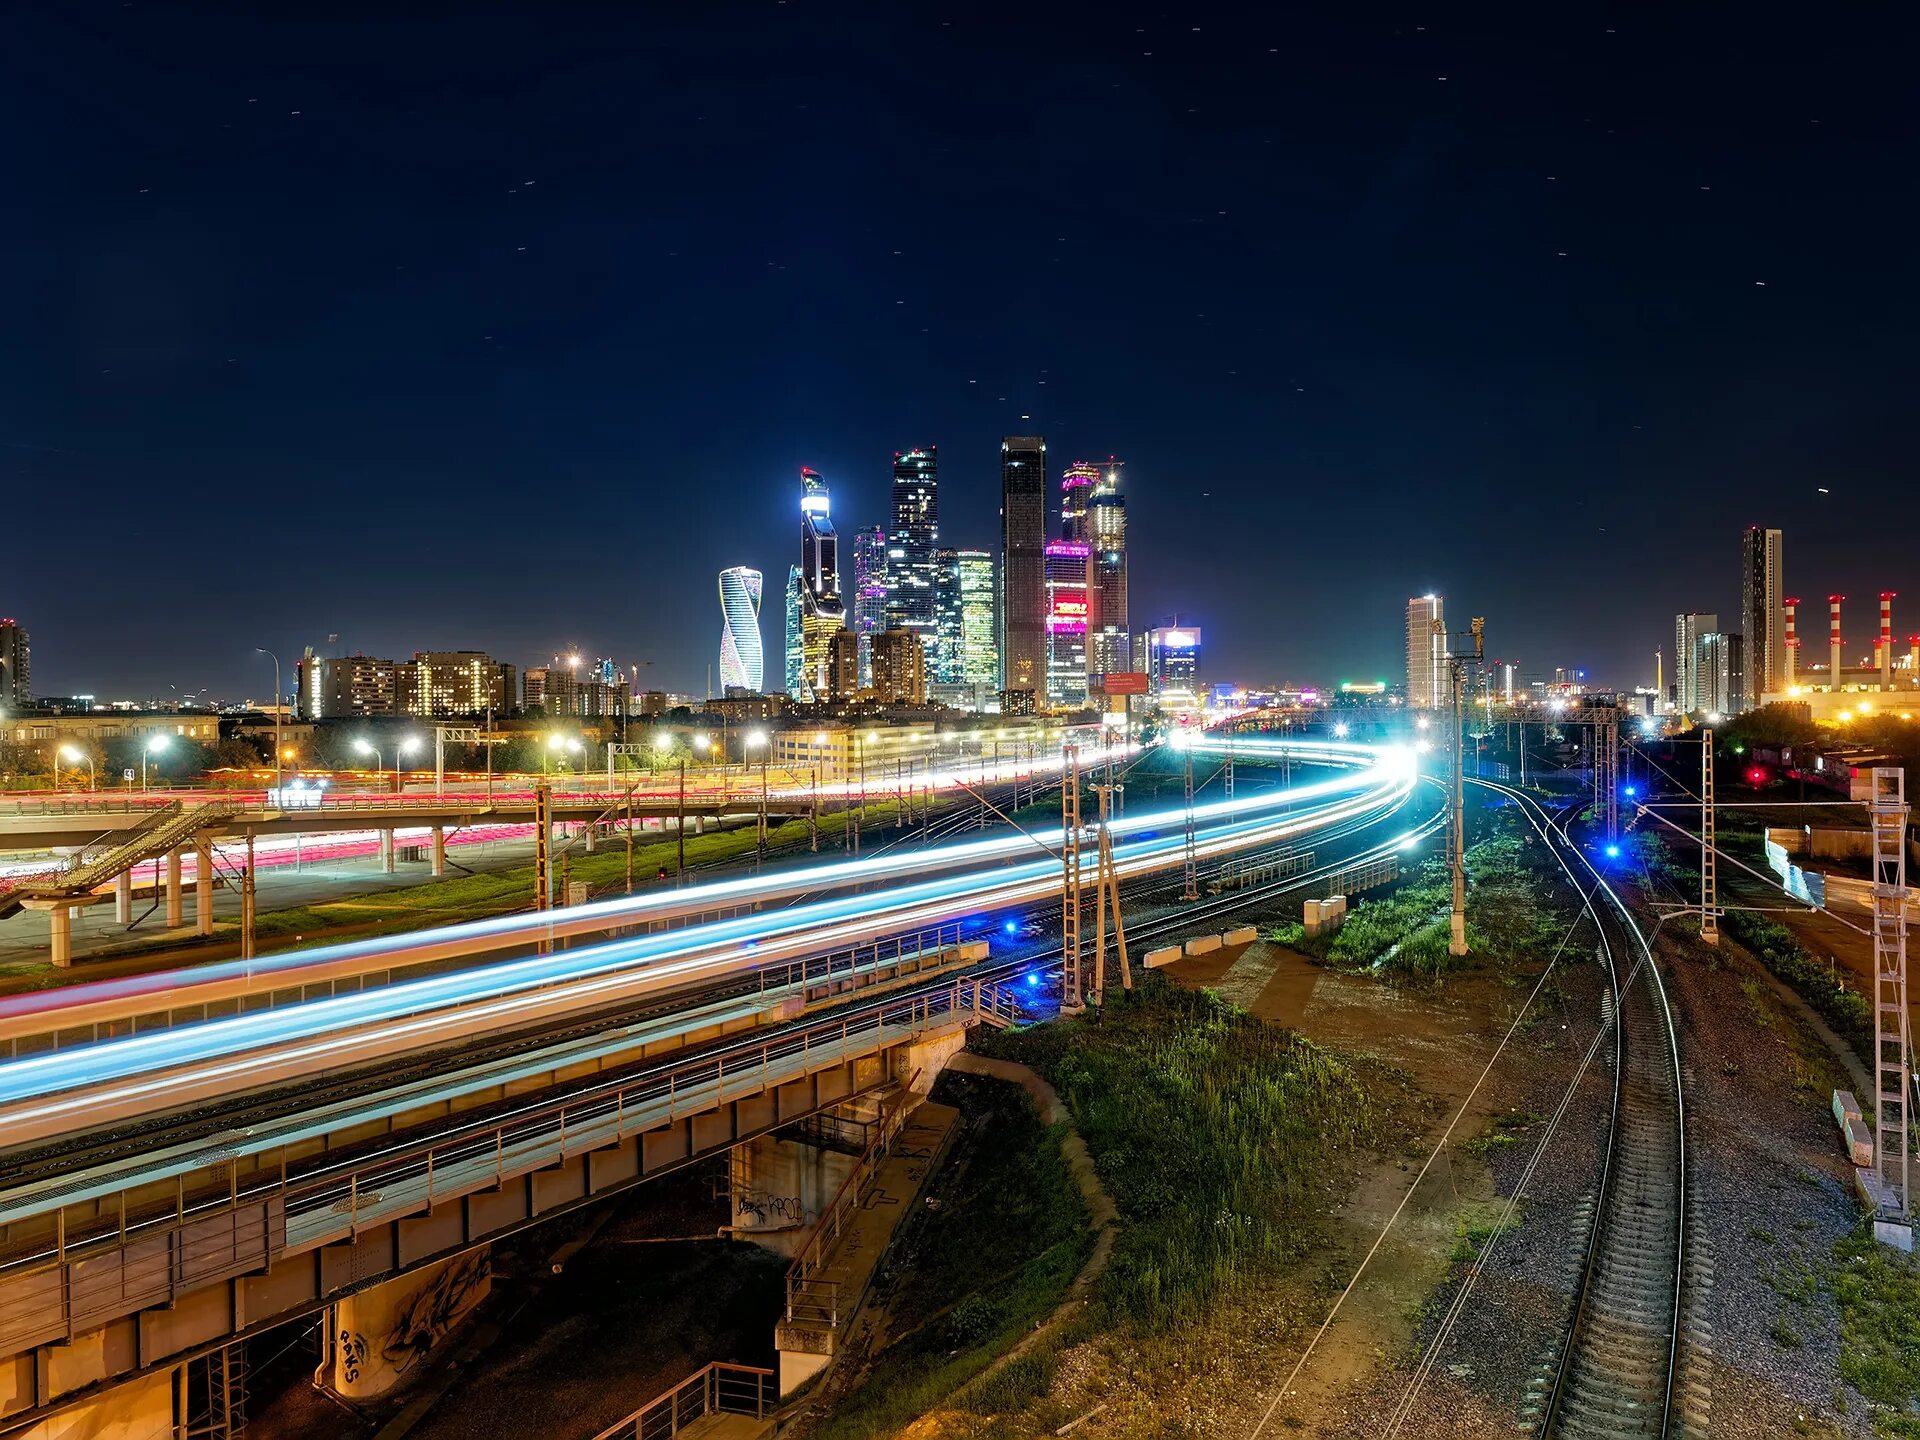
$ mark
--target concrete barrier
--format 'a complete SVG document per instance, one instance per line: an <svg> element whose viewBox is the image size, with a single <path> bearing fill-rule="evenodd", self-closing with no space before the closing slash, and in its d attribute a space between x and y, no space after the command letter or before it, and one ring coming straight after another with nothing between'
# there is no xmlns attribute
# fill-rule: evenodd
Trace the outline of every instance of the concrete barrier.
<svg viewBox="0 0 1920 1440"><path fill-rule="evenodd" d="M1150 969L1164 967L1182 958L1182 948L1176 945L1152 950L1145 954L1142 961L1144 968Z"/></svg>
<svg viewBox="0 0 1920 1440"><path fill-rule="evenodd" d="M1227 946L1235 946L1253 944L1258 938L1258 929L1252 926L1245 926L1229 930L1221 936L1222 943Z"/></svg>
<svg viewBox="0 0 1920 1440"><path fill-rule="evenodd" d="M971 963L986 959L989 953L989 943L984 940L962 942L959 948L959 957L966 962Z"/></svg>
<svg viewBox="0 0 1920 1440"><path fill-rule="evenodd" d="M1221 938L1218 934L1195 937L1187 940L1184 945L1184 953L1189 957L1213 952L1221 948Z"/></svg>

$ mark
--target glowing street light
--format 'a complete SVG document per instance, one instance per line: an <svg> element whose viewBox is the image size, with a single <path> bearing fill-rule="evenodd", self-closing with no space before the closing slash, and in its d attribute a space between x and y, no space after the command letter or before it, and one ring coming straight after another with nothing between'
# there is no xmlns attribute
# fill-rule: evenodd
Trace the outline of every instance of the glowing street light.
<svg viewBox="0 0 1920 1440"><path fill-rule="evenodd" d="M72 745L63 745L58 754L67 761L70 766L76 766L84 760L89 769L89 790L97 789L97 771L91 754L83 751Z"/></svg>
<svg viewBox="0 0 1920 1440"><path fill-rule="evenodd" d="M418 736L409 736L397 742L395 749L395 762L396 788L400 786L403 767L403 757L415 753L420 749L422 743Z"/></svg>
<svg viewBox="0 0 1920 1440"><path fill-rule="evenodd" d="M1333 728L1333 733L1336 738L1345 738L1349 733L1349 726L1345 721L1336 722Z"/></svg>
<svg viewBox="0 0 1920 1440"><path fill-rule="evenodd" d="M156 757L171 746L171 737L164 735L149 736L142 746L141 763L141 787L144 792L148 786L148 766L150 757Z"/></svg>
<svg viewBox="0 0 1920 1440"><path fill-rule="evenodd" d="M363 738L354 740L354 748L359 754L371 754L375 761L375 774L379 774L383 767L381 761L381 752L378 745Z"/></svg>

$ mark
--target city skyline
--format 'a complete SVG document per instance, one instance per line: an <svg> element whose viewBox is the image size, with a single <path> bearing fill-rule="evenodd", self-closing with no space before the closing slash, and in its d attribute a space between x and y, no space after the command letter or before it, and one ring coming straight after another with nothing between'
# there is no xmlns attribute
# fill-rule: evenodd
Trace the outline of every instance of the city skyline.
<svg viewBox="0 0 1920 1440"><path fill-rule="evenodd" d="M1177 609L1208 625L1210 668L1250 678L1396 671L1398 604L1431 588L1487 620L1498 652L1633 682L1681 609L1738 613L1723 538L1753 523L1792 532L1791 589L1920 593L1913 560L1873 561L1861 517L1896 535L1920 523L1910 466L1913 305L1897 244L1913 208L1899 174L1898 46L1873 24L1806 35L1675 11L1608 28L1572 11L1389 26L1358 16L970 15L879 12L826 48L811 17L722 7L672 17L586 10L433 34L372 15L227 17L131 7L99 20L52 8L14 18L12 54L38 57L0 95L13 131L44 136L14 176L0 471L18 529L0 604L34 634L37 690L266 692L256 645L292 655L333 635L370 654L467 645L532 658L561 638L648 661L655 684L702 688L712 636L657 620L728 564L785 573L785 487L801 462L833 478L847 520L883 523L895 450L940 446L942 543L993 546L999 437L1043 433L1053 454L1128 457L1134 625ZM551 531L568 583L508 557L477 573L447 536ZM239 598L217 565L179 564L166 607L134 603L134 576L206 552L271 559L270 576ZM977 83L1010 53L1073 59L1050 95L1019 106ZM638 576L571 544L576 529L601 538L675 536ZM882 228L865 219L875 195L969 196ZM1604 612L1564 583L1575 565L1617 581ZM505 68L533 76L526 87L441 82ZM898 54L915 56L914 88L881 83ZM1014 135L1032 163L1004 164Z"/></svg>

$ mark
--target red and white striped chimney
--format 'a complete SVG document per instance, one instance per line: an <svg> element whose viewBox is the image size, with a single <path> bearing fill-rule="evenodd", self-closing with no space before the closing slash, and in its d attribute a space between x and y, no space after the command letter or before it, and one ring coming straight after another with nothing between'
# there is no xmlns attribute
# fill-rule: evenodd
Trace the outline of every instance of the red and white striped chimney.
<svg viewBox="0 0 1920 1440"><path fill-rule="evenodd" d="M1800 644L1796 630L1796 613L1799 602L1797 598L1790 597L1783 600L1784 620L1785 673L1784 688L1791 689L1796 682L1797 654Z"/></svg>
<svg viewBox="0 0 1920 1440"><path fill-rule="evenodd" d="M1880 636L1877 648L1877 659L1881 677L1880 688L1884 691L1891 690L1892 648L1891 603L1897 592L1881 592L1879 597L1880 607Z"/></svg>
<svg viewBox="0 0 1920 1440"><path fill-rule="evenodd" d="M1829 597L1830 615L1830 656L1829 687L1831 691L1838 692L1841 688L1842 667L1841 604L1845 596L1832 593Z"/></svg>
<svg viewBox="0 0 1920 1440"><path fill-rule="evenodd" d="M1920 635L1910 635L1908 639L1909 643L1909 684L1920 683Z"/></svg>

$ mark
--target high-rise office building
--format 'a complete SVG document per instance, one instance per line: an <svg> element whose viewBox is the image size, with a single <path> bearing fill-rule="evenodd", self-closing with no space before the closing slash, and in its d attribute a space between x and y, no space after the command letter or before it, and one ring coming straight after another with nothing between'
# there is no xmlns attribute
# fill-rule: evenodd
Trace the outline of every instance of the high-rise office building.
<svg viewBox="0 0 1920 1440"><path fill-rule="evenodd" d="M1676 712L1690 714L1703 709L1700 658L1702 637L1719 631L1718 614L1700 613L1683 613L1676 616L1674 656L1674 698Z"/></svg>
<svg viewBox="0 0 1920 1440"><path fill-rule="evenodd" d="M1088 693L1087 639L1089 603L1090 547L1085 542L1064 540L1048 542L1044 548L1044 567L1047 601L1046 640L1046 701L1056 707L1077 707L1086 704Z"/></svg>
<svg viewBox="0 0 1920 1440"><path fill-rule="evenodd" d="M1733 716L1747 709L1743 638L1740 634L1712 631L1699 635L1695 652L1694 672L1697 679L1697 704L1694 708L1708 715Z"/></svg>
<svg viewBox="0 0 1920 1440"><path fill-rule="evenodd" d="M917 705L925 704L927 689L926 648L924 637L917 631L897 629L880 632L872 638L873 693L883 703Z"/></svg>
<svg viewBox="0 0 1920 1440"><path fill-rule="evenodd" d="M886 629L913 631L930 649L935 629L935 555L938 525L937 446L894 454L890 521L887 540L887 594L885 602Z"/></svg>
<svg viewBox="0 0 1920 1440"><path fill-rule="evenodd" d="M1742 535L1742 618L1744 629L1744 655L1748 695L1752 703L1758 704L1761 697L1785 689L1785 648L1783 568L1783 531L1750 525Z"/></svg>
<svg viewBox="0 0 1920 1440"><path fill-rule="evenodd" d="M801 601L802 689L809 693L827 693L828 648L832 634L845 628L845 614L839 589L838 538L831 520L829 487L818 473L803 466L801 508L802 532L802 586Z"/></svg>
<svg viewBox="0 0 1920 1440"><path fill-rule="evenodd" d="M1088 645L1088 669L1095 677L1132 670L1129 612L1125 498L1120 491L1122 462L1110 458L1088 500L1086 536L1092 548Z"/></svg>
<svg viewBox="0 0 1920 1440"><path fill-rule="evenodd" d="M1451 703L1450 687L1445 666L1448 651L1444 629L1443 599L1435 593L1408 599L1406 615L1406 646L1407 666L1406 703L1409 710L1432 710Z"/></svg>
<svg viewBox="0 0 1920 1440"><path fill-rule="evenodd" d="M1151 693L1165 700L1196 702L1199 694L1198 661L1201 645L1201 631L1196 627L1175 624L1147 630L1144 638L1146 650L1146 672Z"/></svg>
<svg viewBox="0 0 1920 1440"><path fill-rule="evenodd" d="M1088 533L1088 508L1090 497L1102 476L1099 467L1085 461L1077 461L1066 467L1061 484L1061 539L1083 543L1091 538Z"/></svg>
<svg viewBox="0 0 1920 1440"><path fill-rule="evenodd" d="M804 677L805 673L803 635L803 572L799 565L791 565L786 593L783 668L784 688L790 697L796 700L804 699Z"/></svg>
<svg viewBox="0 0 1920 1440"><path fill-rule="evenodd" d="M1002 444L1002 550L999 605L1001 685L1004 692L1026 692L1030 699L1011 701L1010 711L1028 707L1045 691L1047 659L1046 516L1046 447L1043 437L1005 437Z"/></svg>
<svg viewBox="0 0 1920 1440"><path fill-rule="evenodd" d="M11 618L0 618L0 706L17 711L29 706L31 698L30 655L29 636L19 622Z"/></svg>
<svg viewBox="0 0 1920 1440"><path fill-rule="evenodd" d="M886 619L888 539L885 527L874 526L855 530L851 537L852 594L850 612L851 629L859 636L860 684L870 684L870 641L873 634L885 628Z"/></svg>
<svg viewBox="0 0 1920 1440"><path fill-rule="evenodd" d="M763 588L763 575L757 570L743 566L724 568L719 574L719 596L723 617L723 630L720 645L719 670L722 695L737 689L760 694L764 681L764 666L759 617Z"/></svg>
<svg viewBox="0 0 1920 1440"><path fill-rule="evenodd" d="M993 690L998 684L995 567L990 553L978 550L943 549L937 552L936 589L936 638L932 679L941 686L966 686L977 692Z"/></svg>

